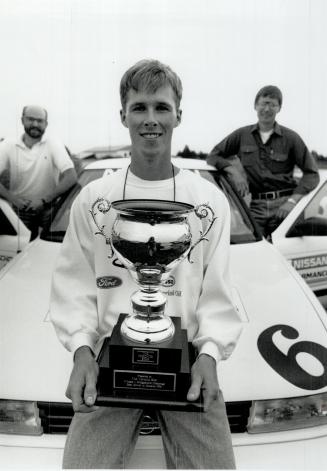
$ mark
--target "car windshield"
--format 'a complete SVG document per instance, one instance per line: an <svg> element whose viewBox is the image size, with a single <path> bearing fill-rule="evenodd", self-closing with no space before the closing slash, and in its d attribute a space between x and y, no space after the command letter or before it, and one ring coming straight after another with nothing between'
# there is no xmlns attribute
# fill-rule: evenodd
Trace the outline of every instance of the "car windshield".
<svg viewBox="0 0 327 471"><path fill-rule="evenodd" d="M228 183L217 171L201 170L194 170L194 171L221 188L227 197L230 205L231 213L231 243L233 244L254 242L260 238L256 233L250 216L245 204L235 193ZM55 211L55 215L50 226L43 231L41 238L49 241L62 242L69 223L69 217L71 206L75 198L82 188L93 180L100 178L105 174L110 173L115 170L109 169L83 170L80 176L77 185L64 197L59 201Z"/></svg>

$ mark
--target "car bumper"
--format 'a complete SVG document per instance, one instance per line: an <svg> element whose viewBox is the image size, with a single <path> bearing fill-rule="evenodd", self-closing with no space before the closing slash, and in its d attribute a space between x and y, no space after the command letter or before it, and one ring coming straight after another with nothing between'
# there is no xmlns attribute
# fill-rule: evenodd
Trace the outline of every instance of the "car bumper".
<svg viewBox="0 0 327 471"><path fill-rule="evenodd" d="M233 434L233 445L238 469L311 469L327 470L326 442L327 438L327 426L322 426L286 432L259 434ZM1 467L7 469L21 468L28 469L57 469L61 468L63 450L66 437L65 435L44 435L37 437L32 437L16 435L0 435L0 459ZM141 469L161 469L165 467L164 455L160 436L140 436L128 468Z"/></svg>

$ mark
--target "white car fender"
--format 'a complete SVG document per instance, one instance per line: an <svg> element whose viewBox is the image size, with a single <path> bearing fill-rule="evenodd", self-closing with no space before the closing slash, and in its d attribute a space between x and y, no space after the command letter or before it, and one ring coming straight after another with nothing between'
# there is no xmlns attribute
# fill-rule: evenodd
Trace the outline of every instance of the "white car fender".
<svg viewBox="0 0 327 471"><path fill-rule="evenodd" d="M4 266L18 253L30 242L31 232L26 226L19 218L9 203L5 200L0 198L0 208L12 226L16 234L14 235L4 234L0 234L0 270Z"/></svg>

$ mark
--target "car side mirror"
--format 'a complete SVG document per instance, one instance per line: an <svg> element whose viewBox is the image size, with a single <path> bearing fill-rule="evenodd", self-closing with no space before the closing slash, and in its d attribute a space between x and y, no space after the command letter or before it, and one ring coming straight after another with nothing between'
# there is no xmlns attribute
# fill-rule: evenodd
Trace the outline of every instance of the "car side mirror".
<svg viewBox="0 0 327 471"><path fill-rule="evenodd" d="M286 237L290 237L313 236L327 236L327 219L323 217L311 217L304 220L300 220L296 221L294 225L290 229L286 235Z"/></svg>

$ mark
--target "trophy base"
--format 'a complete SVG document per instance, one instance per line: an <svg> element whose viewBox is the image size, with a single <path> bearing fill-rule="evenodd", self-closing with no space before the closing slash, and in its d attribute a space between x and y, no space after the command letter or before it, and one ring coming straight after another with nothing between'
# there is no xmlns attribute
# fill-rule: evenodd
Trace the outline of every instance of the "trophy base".
<svg viewBox="0 0 327 471"><path fill-rule="evenodd" d="M142 398L137 396L133 396L132 394L124 396L106 395L101 395L99 392L95 405L103 407L118 407L142 409L149 411L152 410L171 410L189 412L204 412L202 392L199 400L190 402L185 399L183 400L173 399L169 400L155 397L151 398Z"/></svg>
<svg viewBox="0 0 327 471"><path fill-rule="evenodd" d="M149 346L143 345L126 340L120 333L120 326L127 314L121 314L110 338L105 339L97 360L99 367L96 404L102 406L111 406L135 408L148 408L188 411L203 411L203 398L201 397L196 401L187 401L186 396L191 383L191 367L195 360L196 354L193 346L187 339L186 329L180 329L180 318L172 317L176 332L174 338L163 343L153 343Z"/></svg>

